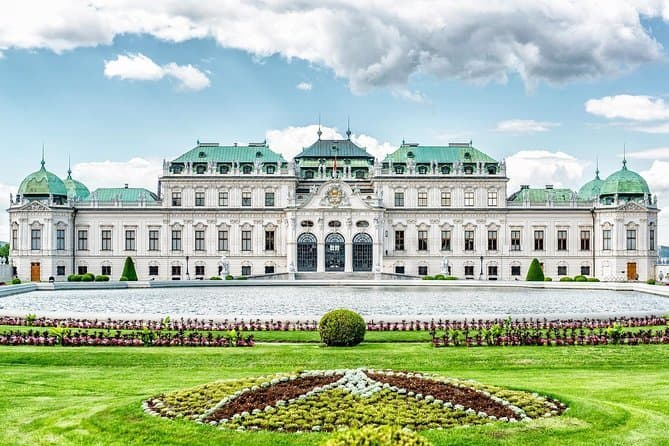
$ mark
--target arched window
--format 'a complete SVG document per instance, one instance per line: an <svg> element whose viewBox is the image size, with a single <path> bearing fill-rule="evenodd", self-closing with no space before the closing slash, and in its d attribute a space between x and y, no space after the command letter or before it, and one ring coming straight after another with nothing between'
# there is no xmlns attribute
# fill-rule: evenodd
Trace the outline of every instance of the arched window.
<svg viewBox="0 0 669 446"><path fill-rule="evenodd" d="M369 227L369 222L367 221L362 220L357 222L356 221L356 226L360 228L365 228Z"/></svg>
<svg viewBox="0 0 669 446"><path fill-rule="evenodd" d="M317 239L312 233L303 233L298 237L297 244L297 271L316 271L317 267Z"/></svg>
<svg viewBox="0 0 669 446"><path fill-rule="evenodd" d="M353 237L352 249L353 271L372 271L373 255L373 242L371 236L365 233L358 233Z"/></svg>
<svg viewBox="0 0 669 446"><path fill-rule="evenodd" d="M344 238L341 234L335 233L330 233L325 240L325 271L343 271L345 263L345 243Z"/></svg>
<svg viewBox="0 0 669 446"><path fill-rule="evenodd" d="M328 226L332 228L337 228L341 227L341 222L335 220L333 221L328 222Z"/></svg>
<svg viewBox="0 0 669 446"><path fill-rule="evenodd" d="M314 225L313 221L309 220L304 220L301 222L301 226L307 228L313 227Z"/></svg>

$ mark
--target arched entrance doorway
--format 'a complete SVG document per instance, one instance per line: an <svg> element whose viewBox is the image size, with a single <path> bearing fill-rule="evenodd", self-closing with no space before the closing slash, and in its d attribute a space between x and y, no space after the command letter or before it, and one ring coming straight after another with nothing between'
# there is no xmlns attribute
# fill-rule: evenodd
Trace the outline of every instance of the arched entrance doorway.
<svg viewBox="0 0 669 446"><path fill-rule="evenodd" d="M302 233L297 240L297 270L302 272L317 271L317 241L315 236L310 233Z"/></svg>
<svg viewBox="0 0 669 446"><path fill-rule="evenodd" d="M353 255L353 271L372 271L373 257L373 246L372 239L367 233L359 233L354 236L352 245Z"/></svg>
<svg viewBox="0 0 669 446"><path fill-rule="evenodd" d="M344 271L345 261L345 243L344 238L341 234L333 233L327 236L325 240L325 271Z"/></svg>

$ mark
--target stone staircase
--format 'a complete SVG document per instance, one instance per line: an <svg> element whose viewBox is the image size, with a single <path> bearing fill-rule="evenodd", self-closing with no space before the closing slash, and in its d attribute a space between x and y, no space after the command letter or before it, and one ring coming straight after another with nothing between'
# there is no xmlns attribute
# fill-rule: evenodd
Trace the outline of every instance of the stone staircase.
<svg viewBox="0 0 669 446"><path fill-rule="evenodd" d="M353 272L349 273L345 272L299 272L295 274L295 280L303 280L334 281L363 280L375 280L374 272Z"/></svg>

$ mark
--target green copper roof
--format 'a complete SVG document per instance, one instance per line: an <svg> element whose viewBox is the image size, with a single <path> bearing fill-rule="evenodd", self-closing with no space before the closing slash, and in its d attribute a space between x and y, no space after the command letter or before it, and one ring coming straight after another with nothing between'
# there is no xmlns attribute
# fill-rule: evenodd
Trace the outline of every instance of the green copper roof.
<svg viewBox="0 0 669 446"><path fill-rule="evenodd" d="M350 166L353 168L357 168L364 167L368 168L371 166L370 162L366 159L355 158L351 159L345 158L337 158L337 167L342 168L345 166ZM299 168L318 168L321 162L317 159L301 159L299 162ZM332 168L334 160L332 159L328 159L325 164L325 167Z"/></svg>
<svg viewBox="0 0 669 446"><path fill-rule="evenodd" d="M406 163L408 159L412 157L415 163L429 163L433 161L444 163L453 163L457 161L464 163L474 163L478 162L491 163L497 163L497 161L469 144L450 144L447 146L423 146L415 144L403 144L400 148L386 157L383 162Z"/></svg>
<svg viewBox="0 0 669 446"><path fill-rule="evenodd" d="M295 159L306 158L334 158L336 154L338 159L341 158L373 158L373 156L364 149L347 139L341 140L323 140L319 139L310 146L303 149L301 153L296 156ZM332 148L336 146L336 150Z"/></svg>
<svg viewBox="0 0 669 446"><path fill-rule="evenodd" d="M523 202L528 201L532 203L544 203L550 200L552 202L570 202L576 197L576 193L569 189L554 189L522 188L510 196L509 201L518 202Z"/></svg>
<svg viewBox="0 0 669 446"><path fill-rule="evenodd" d="M637 195L650 194L650 190L645 180L637 173L627 169L626 160L624 160L622 169L612 174L604 180L601 188L600 195L613 195L617 194L622 195Z"/></svg>
<svg viewBox="0 0 669 446"><path fill-rule="evenodd" d="M173 163L184 163L188 162L195 163L222 162L228 162L237 161L243 163L252 163L258 158L265 163L282 163L286 161L281 155L271 150L265 143L253 144L246 146L239 145L227 146L222 146L217 143L199 143L196 147L173 160Z"/></svg>
<svg viewBox="0 0 669 446"><path fill-rule="evenodd" d="M86 201L92 201L96 200L100 202L110 202L114 201L129 202L140 202L142 199L147 202L155 202L159 201L158 197L155 194L144 188L98 188L89 195L86 199Z"/></svg>
<svg viewBox="0 0 669 446"><path fill-rule="evenodd" d="M578 195L581 200L591 201L597 198L600 194L602 186L604 181L600 179L599 174L599 169L596 172L596 177L592 180L583 185L578 191Z"/></svg>
<svg viewBox="0 0 669 446"><path fill-rule="evenodd" d="M63 182L66 188L68 198L72 198L83 199L87 198L90 194L89 189L82 183L76 180L71 177L71 171L72 170L68 169L68 176Z"/></svg>
<svg viewBox="0 0 669 446"><path fill-rule="evenodd" d="M21 183L18 190L18 193L25 196L35 195L44 196L52 195L67 196L66 186L60 178L54 174L46 170L44 166L45 164L44 160L41 161L42 166L39 170L27 176Z"/></svg>

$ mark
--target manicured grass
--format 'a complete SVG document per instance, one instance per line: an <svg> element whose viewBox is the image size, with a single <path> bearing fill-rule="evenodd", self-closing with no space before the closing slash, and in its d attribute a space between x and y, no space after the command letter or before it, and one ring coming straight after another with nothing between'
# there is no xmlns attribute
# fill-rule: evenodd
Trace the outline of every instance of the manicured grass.
<svg viewBox="0 0 669 446"><path fill-rule="evenodd" d="M182 420L171 421L147 416L140 409L141 400L155 394L221 379L300 369L363 367L420 370L549 394L567 403L571 407L563 417L518 425L496 425L422 433L435 444L485 445L491 444L544 445L669 445L669 347L660 345L553 348L539 347L433 349L428 343L367 343L353 348L324 348L314 344L262 344L250 349L55 347L0 347L0 436L2 444L59 444L96 445L100 444L259 445L298 445L319 444L328 434L237 433L224 431Z"/></svg>

